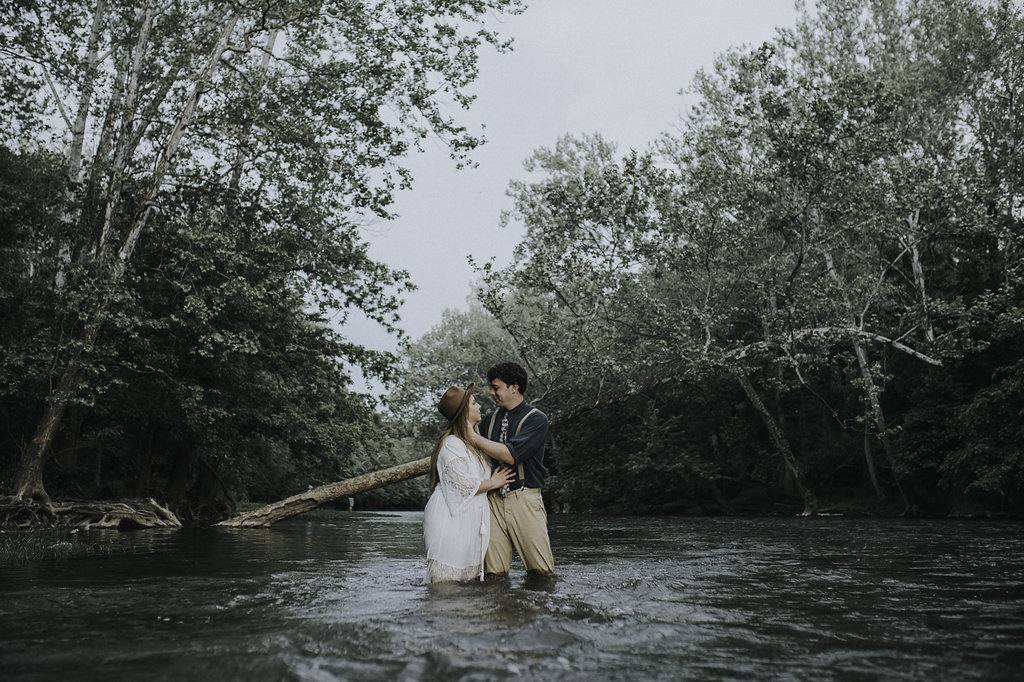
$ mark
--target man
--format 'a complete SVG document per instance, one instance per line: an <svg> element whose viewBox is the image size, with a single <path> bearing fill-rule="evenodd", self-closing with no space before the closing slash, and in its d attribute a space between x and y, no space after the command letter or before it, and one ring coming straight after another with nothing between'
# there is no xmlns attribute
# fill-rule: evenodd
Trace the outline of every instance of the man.
<svg viewBox="0 0 1024 682"><path fill-rule="evenodd" d="M554 564L547 528L547 519L541 492L544 480L543 460L548 428L548 416L524 401L528 376L519 364L505 362L491 368L487 374L491 397L498 408L481 419L480 433L473 436L474 444L480 451L501 463L513 467L515 478L506 488L488 493L491 518L491 536L485 559L485 573L491 578L508 576L514 547L529 574L553 574Z"/></svg>

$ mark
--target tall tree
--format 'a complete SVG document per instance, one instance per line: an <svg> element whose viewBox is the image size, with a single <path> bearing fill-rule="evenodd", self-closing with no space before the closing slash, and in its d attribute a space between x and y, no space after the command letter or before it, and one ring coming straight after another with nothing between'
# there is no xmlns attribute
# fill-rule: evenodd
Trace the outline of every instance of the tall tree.
<svg viewBox="0 0 1024 682"><path fill-rule="evenodd" d="M89 380L90 360L115 299L126 292L137 247L151 230L154 214L197 209L172 200L187 187L229 188L209 210L256 220L265 238L318 241L341 231L359 252L356 228L361 215L387 216L394 190L411 182L400 159L430 134L440 138L458 160L481 141L447 113L447 105L469 106L466 87L476 75L477 50L486 42L502 50L508 45L483 26L491 12L520 11L518 0L466 1L439 5L421 0L302 0L276 4L123 2L119 1L4 3L3 14L10 19L0 32L6 110L14 124L0 132L5 143L65 149L70 188L49 246L47 275L63 289L55 321L70 342L53 353L55 373L38 426L23 453L12 485L15 496L47 498L41 474L67 409ZM393 285L404 277L360 256L355 262L303 260L288 283L322 308L358 308L391 329L397 306ZM379 370L375 358L350 345L347 359Z"/></svg>
<svg viewBox="0 0 1024 682"><path fill-rule="evenodd" d="M1015 138L992 127L971 129L976 102L1002 102L1000 128L1012 132L1016 113L1002 84L1013 77L1013 46L995 47L986 27L1005 26L1020 14L1005 3L822 0L795 28L757 50L727 54L693 82L697 103L677 134L667 136L657 147L658 158L633 154L618 162L602 140L561 140L555 150L540 150L526 166L541 173L538 181L512 184L516 215L526 226L527 236L508 269L483 268L485 305L522 343L524 357L581 393L626 395L623 386L646 384L656 377L691 376L725 367L736 375L782 453L792 449L783 431L785 394L800 387L823 399L818 375L846 378L845 394L859 394L860 419L882 443L892 484L902 497L904 462L891 440L893 422L885 406L885 391L902 356L934 367L957 359L970 349L969 328L985 312L986 298L967 299L943 283L944 272L977 263L989 247L1006 254L1012 233L998 238L1001 217L994 217L979 170L988 166L1001 178L1001 206L1012 206L1007 156L986 163L978 139L994 150ZM777 390L774 411L752 381L755 377ZM782 454L790 470L800 474L801 462ZM975 95L979 83L990 83L993 95ZM826 412L845 422L839 407L825 404ZM865 448L867 469L876 472L870 448ZM964 243L964 235L973 235L980 250ZM980 290L992 291L992 282L978 280Z"/></svg>

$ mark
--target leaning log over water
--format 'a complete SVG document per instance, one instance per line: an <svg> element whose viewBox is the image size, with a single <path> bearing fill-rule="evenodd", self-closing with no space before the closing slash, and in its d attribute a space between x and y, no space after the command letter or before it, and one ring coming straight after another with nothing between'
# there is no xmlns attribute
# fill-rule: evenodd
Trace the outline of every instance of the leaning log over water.
<svg viewBox="0 0 1024 682"><path fill-rule="evenodd" d="M418 460L379 471L321 486L246 513L240 514L215 524L220 527L257 528L267 527L281 520L304 513L335 500L428 474L430 457ZM657 375L644 382L576 407L565 412L549 415L549 426L568 420L586 412L624 401L643 390L679 379L679 374Z"/></svg>
<svg viewBox="0 0 1024 682"><path fill-rule="evenodd" d="M415 461L318 487L252 511L241 514L220 522L214 525L225 527L253 528L268 527L278 521L307 512L328 502L427 474L431 459L427 457Z"/></svg>

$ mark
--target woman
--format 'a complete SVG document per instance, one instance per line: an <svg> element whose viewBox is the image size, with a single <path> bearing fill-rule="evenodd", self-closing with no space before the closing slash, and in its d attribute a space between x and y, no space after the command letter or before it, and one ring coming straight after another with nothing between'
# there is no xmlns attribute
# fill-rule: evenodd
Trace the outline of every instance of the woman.
<svg viewBox="0 0 1024 682"><path fill-rule="evenodd" d="M452 386L443 394L437 409L450 421L431 457L430 482L431 494L424 511L424 535L427 557L427 583L483 579L483 561L490 535L490 515L486 492L503 486L515 476L510 468L500 467L492 473L486 459L471 443L471 437L481 419L481 410L472 394L474 387L472 382L465 390Z"/></svg>

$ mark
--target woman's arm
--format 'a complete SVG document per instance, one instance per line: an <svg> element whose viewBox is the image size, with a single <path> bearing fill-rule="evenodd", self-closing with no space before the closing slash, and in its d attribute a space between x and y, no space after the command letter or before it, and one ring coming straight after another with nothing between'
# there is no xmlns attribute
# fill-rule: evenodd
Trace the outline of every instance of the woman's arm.
<svg viewBox="0 0 1024 682"><path fill-rule="evenodd" d="M506 445L493 441L478 433L474 432L472 436L473 444L480 451L492 458L509 465L514 465L515 461Z"/></svg>

